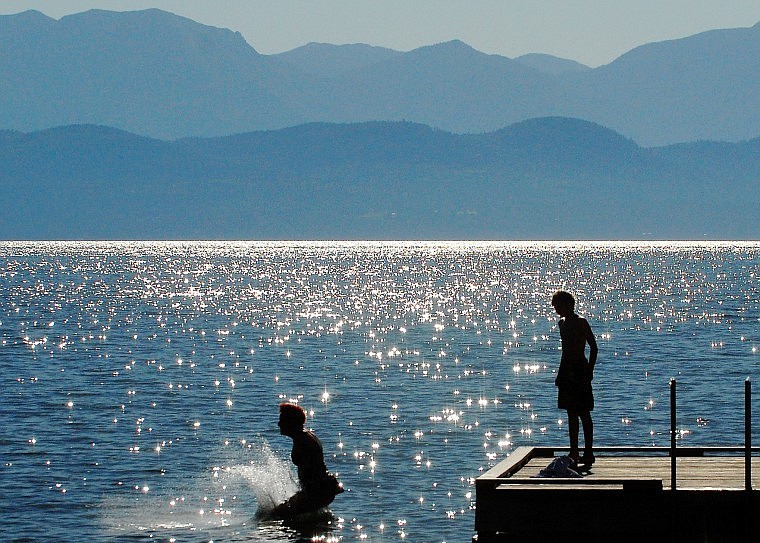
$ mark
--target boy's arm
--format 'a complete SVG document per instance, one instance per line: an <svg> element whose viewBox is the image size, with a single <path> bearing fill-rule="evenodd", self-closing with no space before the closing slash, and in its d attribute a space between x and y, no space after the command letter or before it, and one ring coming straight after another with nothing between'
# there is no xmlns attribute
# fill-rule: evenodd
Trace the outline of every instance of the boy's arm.
<svg viewBox="0 0 760 543"><path fill-rule="evenodd" d="M586 340L589 345L590 350L589 357L589 369L592 374L596 363L598 352L598 348L596 340L592 330L588 322L584 320L585 324L586 336Z"/></svg>

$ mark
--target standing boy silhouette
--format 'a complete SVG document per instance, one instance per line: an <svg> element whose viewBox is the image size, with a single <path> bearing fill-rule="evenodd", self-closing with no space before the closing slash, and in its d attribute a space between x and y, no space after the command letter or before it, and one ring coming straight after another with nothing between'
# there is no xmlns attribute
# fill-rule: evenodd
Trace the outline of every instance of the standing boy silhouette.
<svg viewBox="0 0 760 543"><path fill-rule="evenodd" d="M595 460L593 452L593 422L590 415L594 407L594 400L591 383L598 353L598 349L595 337L587 320L575 314L575 299L568 291L557 291L552 298L552 305L560 317L559 326L562 350L561 360L555 381L558 391L558 408L567 410L570 445L569 457L577 464L591 466ZM581 458L579 451L579 419L582 424L584 437L584 454ZM585 350L588 343L590 356L586 359Z"/></svg>

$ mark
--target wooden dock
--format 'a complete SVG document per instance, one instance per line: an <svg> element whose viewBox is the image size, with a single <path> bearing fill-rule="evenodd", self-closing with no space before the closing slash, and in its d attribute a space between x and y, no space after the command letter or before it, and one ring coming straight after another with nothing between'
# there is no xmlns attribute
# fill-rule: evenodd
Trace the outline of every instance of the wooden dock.
<svg viewBox="0 0 760 543"><path fill-rule="evenodd" d="M679 447L674 457L668 447L601 447L595 449L596 463L582 478L537 478L539 471L547 466L554 457L568 454L567 448L521 447L476 480L475 538L478 542L589 541L683 542L698 541L721 542L760 541L760 491L753 489L760 488L760 459L752 456L758 449L742 447Z"/></svg>

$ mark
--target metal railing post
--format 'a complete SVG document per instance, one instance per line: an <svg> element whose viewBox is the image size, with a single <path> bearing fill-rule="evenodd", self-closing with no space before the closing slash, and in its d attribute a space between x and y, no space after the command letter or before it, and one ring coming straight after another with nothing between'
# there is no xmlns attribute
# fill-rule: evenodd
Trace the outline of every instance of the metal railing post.
<svg viewBox="0 0 760 543"><path fill-rule="evenodd" d="M745 449L745 490L752 490L751 472L752 468L751 465L752 461L751 438L751 382L749 376L745 381Z"/></svg>
<svg viewBox="0 0 760 543"><path fill-rule="evenodd" d="M670 448L671 466L671 490L676 490L677 484L677 477L676 460L677 456L676 445L676 382L675 378L671 378L670 383L670 394L671 436Z"/></svg>

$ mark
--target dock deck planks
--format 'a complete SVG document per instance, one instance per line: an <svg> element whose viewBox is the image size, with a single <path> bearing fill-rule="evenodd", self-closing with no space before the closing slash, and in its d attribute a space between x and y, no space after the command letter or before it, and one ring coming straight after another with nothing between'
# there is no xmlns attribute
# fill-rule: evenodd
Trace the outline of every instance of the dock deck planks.
<svg viewBox="0 0 760 543"><path fill-rule="evenodd" d="M553 458L568 453L564 448L521 447L476 480L476 529L478 541L546 541L559 536L576 536L586 541L744 541L751 534L760 534L760 491L753 489L760 488L760 458L751 458L751 490L745 490L745 451L738 447L691 447L678 449L676 456L676 490L671 490L671 460L668 448L625 448L603 447L595 450L597 459L590 471L581 479L534 478Z"/></svg>
<svg viewBox="0 0 760 543"><path fill-rule="evenodd" d="M714 457L697 457L677 458L677 488L704 489L721 489L740 490L744 489L744 457L716 456ZM669 457L631 456L600 456L591 469L590 473L584 474L583 484L588 484L592 481L619 480L642 480L661 479L664 489L670 489L670 475L671 463ZM521 469L511 477L517 478L530 478L536 476L548 463L547 458L538 457L532 459ZM760 488L760 458L752 458L752 488Z"/></svg>

